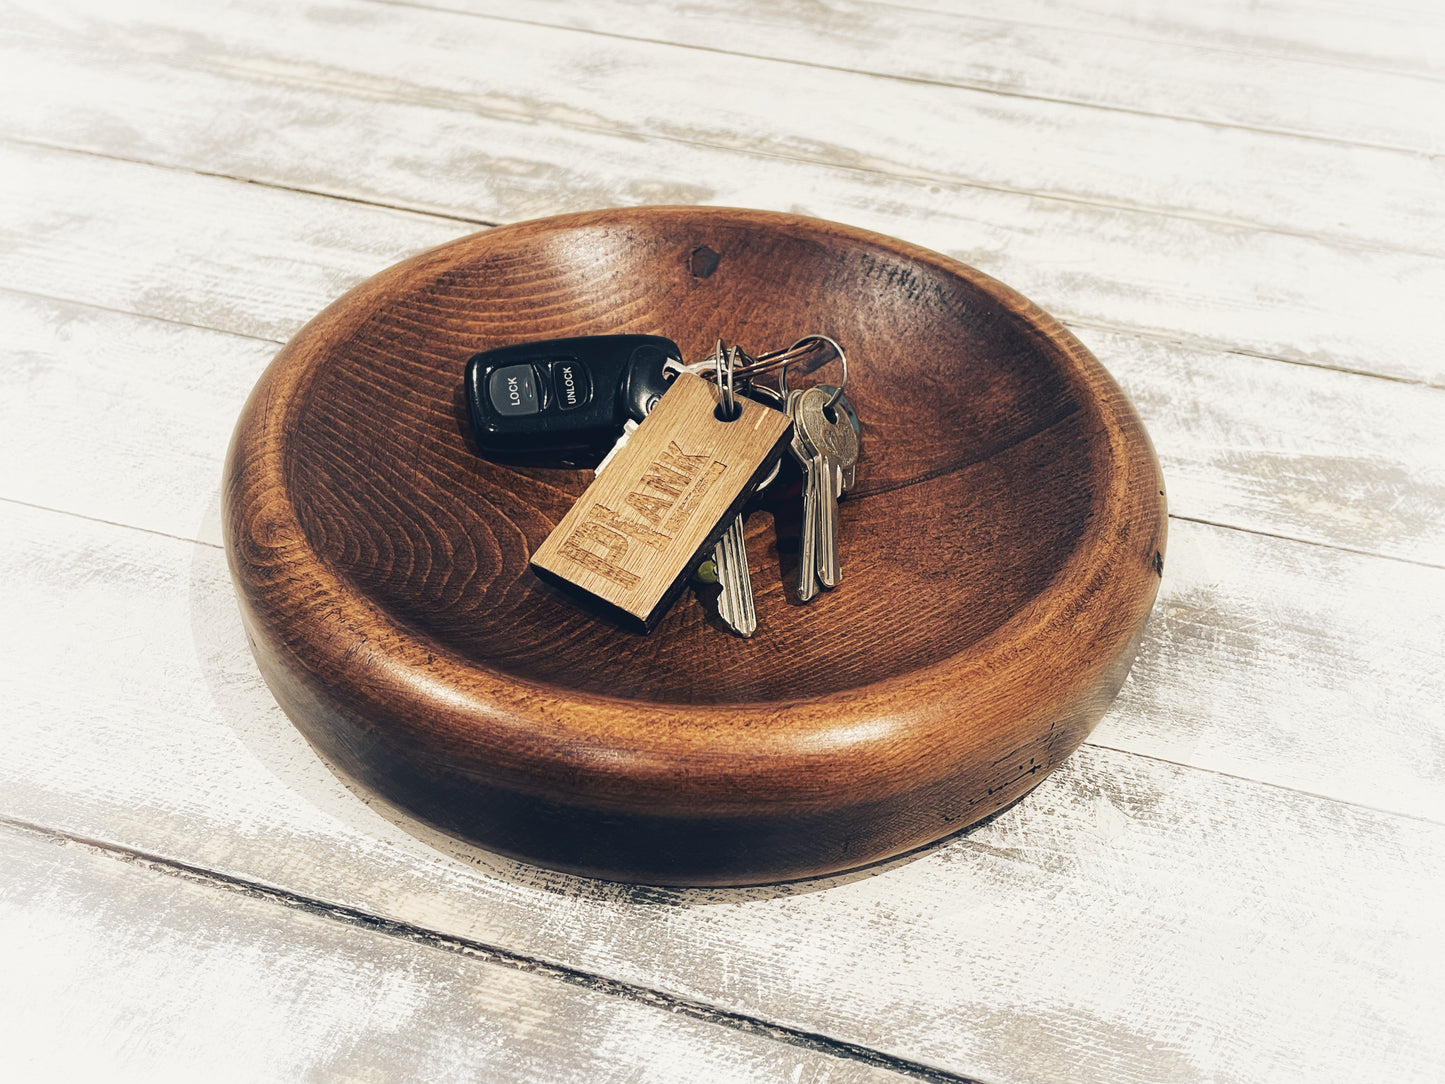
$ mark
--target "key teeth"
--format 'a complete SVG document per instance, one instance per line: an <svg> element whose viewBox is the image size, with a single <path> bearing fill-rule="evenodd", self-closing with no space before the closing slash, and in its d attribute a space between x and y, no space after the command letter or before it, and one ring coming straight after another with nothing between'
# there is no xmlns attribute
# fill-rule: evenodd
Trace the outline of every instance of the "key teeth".
<svg viewBox="0 0 1445 1084"><path fill-rule="evenodd" d="M817 521L814 508L816 480L809 465L804 464L804 489L803 498L804 506L799 553L798 593L800 601L807 602L817 595Z"/></svg>
<svg viewBox="0 0 1445 1084"><path fill-rule="evenodd" d="M714 548L714 561L717 566L720 589L717 606L719 617L730 630L744 638L750 638L757 629L756 609L752 599L751 583L741 516L730 524Z"/></svg>
<svg viewBox="0 0 1445 1084"><path fill-rule="evenodd" d="M837 493L839 476L833 467L824 465L825 477L818 489L830 495L818 502L817 514L819 518L817 553L817 579L825 589L835 588L841 582L842 576L838 545Z"/></svg>
<svg viewBox="0 0 1445 1084"><path fill-rule="evenodd" d="M839 538L838 502L846 488L848 473L856 462L857 434L848 421L829 417L826 404L828 394L820 386L791 394L788 400L789 414L794 423L793 451L805 475L802 551L800 555L799 597L804 603L815 597L820 587L830 589L840 585L842 578Z"/></svg>

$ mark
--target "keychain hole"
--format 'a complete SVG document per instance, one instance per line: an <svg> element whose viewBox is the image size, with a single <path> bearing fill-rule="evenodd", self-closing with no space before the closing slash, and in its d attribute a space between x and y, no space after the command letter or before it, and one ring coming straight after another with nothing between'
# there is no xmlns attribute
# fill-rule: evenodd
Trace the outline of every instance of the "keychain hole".
<svg viewBox="0 0 1445 1084"><path fill-rule="evenodd" d="M838 424L838 412L834 406L828 405L823 408L822 412L827 421L830 425L834 425Z"/></svg>
<svg viewBox="0 0 1445 1084"><path fill-rule="evenodd" d="M725 412L724 405L720 402L714 409L714 415L719 421L726 422L731 422L736 420L742 416L743 410L741 403L735 401L733 413L730 415Z"/></svg>

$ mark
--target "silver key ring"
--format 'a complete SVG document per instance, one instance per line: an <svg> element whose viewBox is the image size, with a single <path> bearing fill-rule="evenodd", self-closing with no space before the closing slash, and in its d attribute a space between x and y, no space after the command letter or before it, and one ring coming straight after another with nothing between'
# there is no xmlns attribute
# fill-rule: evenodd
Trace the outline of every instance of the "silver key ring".
<svg viewBox="0 0 1445 1084"><path fill-rule="evenodd" d="M736 346L731 350L727 349L722 339L718 339L714 358L717 383L720 391L724 420L731 421L740 413L737 403L734 382L734 372L736 360ZM724 357L726 357L726 370L724 370Z"/></svg>
<svg viewBox="0 0 1445 1084"><path fill-rule="evenodd" d="M832 338L819 334L809 334L796 342L785 352L790 354L796 351L805 344L813 342L824 342L831 346L840 361L842 370L840 379L826 405L826 409L833 409L842 397L848 380L848 366L845 352ZM779 389L786 401L788 395L787 374L790 365L786 364L779 369L778 378Z"/></svg>

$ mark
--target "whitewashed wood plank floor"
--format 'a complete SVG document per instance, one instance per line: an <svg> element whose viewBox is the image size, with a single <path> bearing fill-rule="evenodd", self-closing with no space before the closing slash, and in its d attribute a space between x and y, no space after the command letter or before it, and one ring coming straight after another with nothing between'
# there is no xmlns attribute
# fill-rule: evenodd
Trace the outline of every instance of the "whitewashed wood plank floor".
<svg viewBox="0 0 1445 1084"><path fill-rule="evenodd" d="M0 4L0 586L0 706L0 1079L246 1079L1218 1081L1433 1080L1445 1077L1445 937L1437 916L1445 875L1445 276L1445 10L1435 3L1054 0L785 3L657 0L234 3L39 1ZM345 288L407 254L487 225L578 208L698 201L800 211L880 230L959 256L1020 289L1068 322L1132 394L1159 448L1174 516L1164 582L1134 674L1091 741L1028 799L986 825L913 856L856 875L770 889L694 892L629 888L549 874L451 844L352 794L321 765L269 697L248 655L219 548L219 464L240 403L278 345Z"/></svg>
<svg viewBox="0 0 1445 1084"><path fill-rule="evenodd" d="M623 987L375 923L364 916L307 906L193 873L176 877L173 870L67 837L0 828L0 861L15 873L0 883L0 928L17 935L6 944L6 983L26 989L26 999L9 1004L0 1031L6 1038L7 1079L205 1080L503 1080L552 1082L564 1068L568 1079L607 1082L671 1080L690 1083L759 1079L857 1084L899 1080L862 1051L844 1058L807 1042L778 1042L760 1028L747 1030L711 1022L705 1009L660 1012Z"/></svg>

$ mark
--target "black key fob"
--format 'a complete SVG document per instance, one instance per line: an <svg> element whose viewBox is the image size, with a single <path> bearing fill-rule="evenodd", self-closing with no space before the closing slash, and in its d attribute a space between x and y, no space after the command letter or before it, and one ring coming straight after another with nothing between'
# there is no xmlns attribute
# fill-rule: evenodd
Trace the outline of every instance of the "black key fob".
<svg viewBox="0 0 1445 1084"><path fill-rule="evenodd" d="M585 465L596 460L613 444L628 418L640 422L669 385L664 366L669 359L681 360L679 348L668 338L644 335L611 335L548 340L511 345L476 354L467 361L464 384L468 415L477 448L484 457L501 461Z"/></svg>

